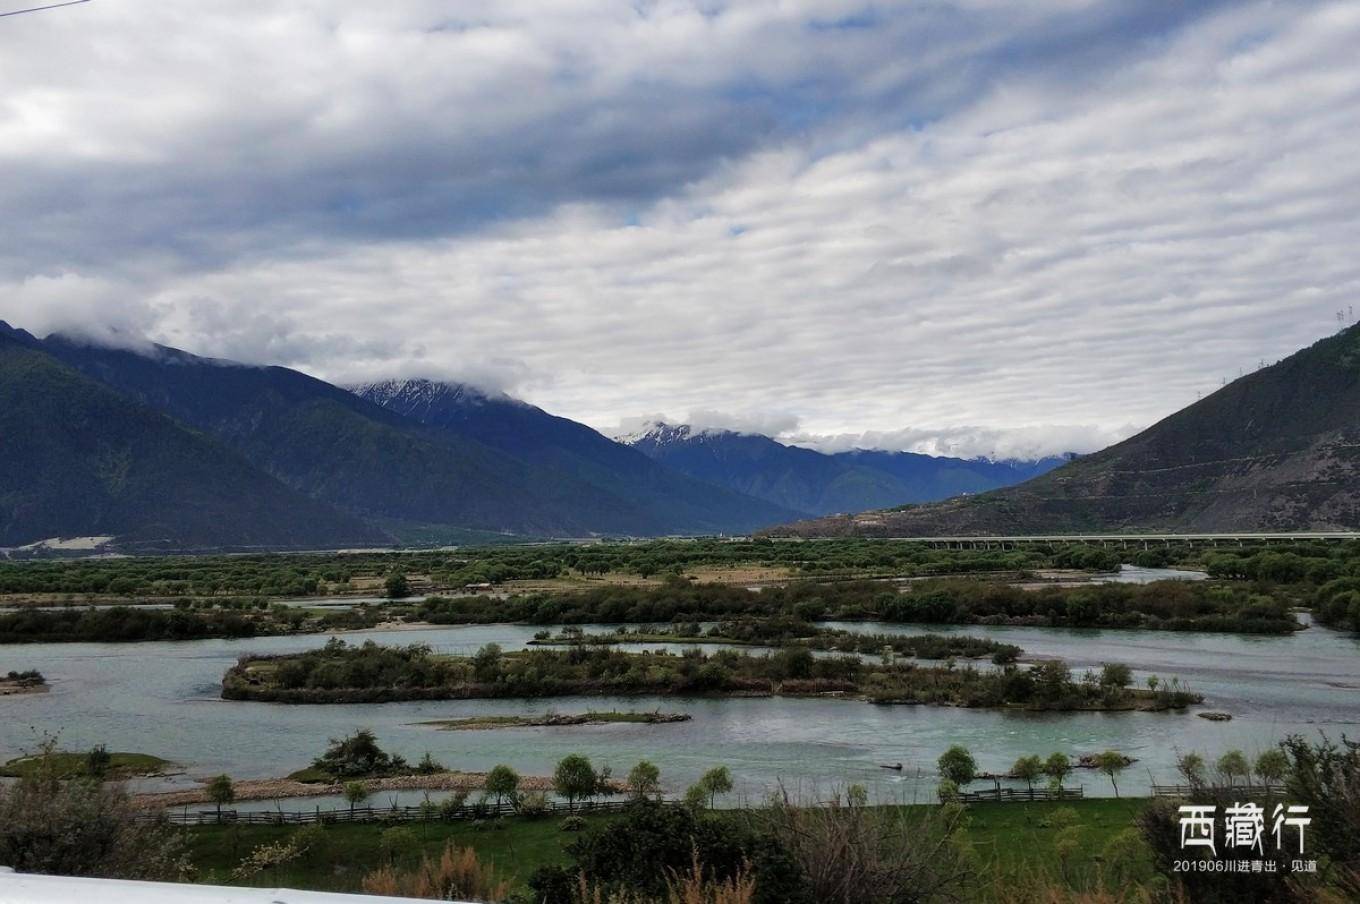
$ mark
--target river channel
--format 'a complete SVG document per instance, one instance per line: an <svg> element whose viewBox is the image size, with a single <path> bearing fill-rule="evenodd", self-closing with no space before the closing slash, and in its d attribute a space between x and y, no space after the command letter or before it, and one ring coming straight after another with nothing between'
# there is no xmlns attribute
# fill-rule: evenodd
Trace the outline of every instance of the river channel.
<svg viewBox="0 0 1360 904"><path fill-rule="evenodd" d="M1153 780L1171 781L1177 751L1197 750L1212 756L1234 747L1253 755L1289 733L1360 736L1360 638L1314 625L1287 638L1147 631L925 626L847 623L834 626L863 631L965 633L1016 643L1032 658L1061 657L1077 669L1118 661L1132 666L1140 683L1148 676L1175 677L1206 697L1206 704L1188 713L1038 713L915 706L880 706L832 699L584 698L291 706L220 701L221 674L242 654L299 651L325 644L327 635L180 642L23 645L0 648L0 670L39 668L51 681L52 692L0 700L0 759L33 749L36 734L59 731L61 747L80 750L103 742L109 749L153 753L181 763L188 774L168 784L223 772L238 778L276 777L306 765L331 738L363 726L374 729L383 745L414 760L427 750L449 767L481 771L504 761L525 774L546 775L566 753L580 752L621 772L643 757L658 763L668 787L679 791L712 765L728 765L742 794L756 797L779 782L809 790L853 782L868 783L879 796L925 798L934 787L933 762L951 743L970 747L983 770L1004 770L1020 755L1061 750L1073 755L1115 748L1139 759L1121 779L1121 793L1139 793ZM694 716L688 723L446 732L415 723L482 714L538 714L550 709L564 713L601 709L684 711ZM444 652L472 652L488 642L521 649L541 627L489 625L348 633L349 642L424 643ZM1093 772L1074 775L1089 795L1110 794L1108 781ZM1234 715L1229 722L1209 722L1192 712L1217 709ZM903 763L901 773L880 766Z"/></svg>

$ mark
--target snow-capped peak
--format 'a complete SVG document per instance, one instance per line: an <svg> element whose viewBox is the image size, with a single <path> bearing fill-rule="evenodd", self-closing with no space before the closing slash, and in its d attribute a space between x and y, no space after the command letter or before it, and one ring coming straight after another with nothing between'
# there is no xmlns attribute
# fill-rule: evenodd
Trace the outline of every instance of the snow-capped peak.
<svg viewBox="0 0 1360 904"><path fill-rule="evenodd" d="M478 406L491 401L511 401L510 397L500 393L491 394L466 383L437 381L423 378L391 379L347 386L350 391L386 407L410 408L435 404L446 405Z"/></svg>
<svg viewBox="0 0 1360 904"><path fill-rule="evenodd" d="M633 430L613 437L618 442L629 446L646 445L656 447L703 440L707 438L736 435L734 431L718 428L697 428L689 424L673 424L663 421L658 420L646 422Z"/></svg>
<svg viewBox="0 0 1360 904"><path fill-rule="evenodd" d="M627 445L635 445L644 441L656 444L665 444L687 440L693 434L689 425L675 425L662 421L657 420L643 423L634 430L613 437L617 442Z"/></svg>

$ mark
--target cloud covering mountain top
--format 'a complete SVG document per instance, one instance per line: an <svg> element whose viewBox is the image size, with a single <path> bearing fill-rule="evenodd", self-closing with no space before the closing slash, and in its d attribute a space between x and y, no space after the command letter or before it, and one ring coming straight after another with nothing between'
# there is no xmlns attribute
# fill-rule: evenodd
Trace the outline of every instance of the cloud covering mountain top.
<svg viewBox="0 0 1360 904"><path fill-rule="evenodd" d="M190 5L127 0L2 20L0 63L0 317L39 333L78 330L107 342L156 340L214 357L285 364L345 382L422 374L489 385L603 429L638 411L711 414L711 422L815 442L916 443L959 454L990 448L1058 452L1120 436L1336 328L1360 292L1360 157L1360 10L1352 3L1004 3L712 2L452 4L208 0Z"/></svg>

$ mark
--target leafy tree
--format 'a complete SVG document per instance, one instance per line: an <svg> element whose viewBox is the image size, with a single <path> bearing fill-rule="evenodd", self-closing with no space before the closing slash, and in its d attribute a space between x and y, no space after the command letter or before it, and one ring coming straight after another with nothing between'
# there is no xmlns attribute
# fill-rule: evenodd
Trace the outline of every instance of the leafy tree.
<svg viewBox="0 0 1360 904"><path fill-rule="evenodd" d="M429 775L444 772L446 768L439 762L434 760L430 752L426 751L418 763L416 769L417 772L423 775Z"/></svg>
<svg viewBox="0 0 1360 904"><path fill-rule="evenodd" d="M43 742L37 770L27 771L11 785L0 785L0 863L19 872L75 876L172 881L184 879L190 869L179 835L162 820L146 822L121 787L91 781L63 780L53 758L55 743L50 739Z"/></svg>
<svg viewBox="0 0 1360 904"><path fill-rule="evenodd" d="M1044 771L1054 783L1059 791L1062 791L1064 779L1071 773L1073 767L1067 755L1061 752L1053 752L1044 763Z"/></svg>
<svg viewBox="0 0 1360 904"><path fill-rule="evenodd" d="M752 904L811 904L801 872L785 847L753 819L717 817L693 809L669 806L650 800L631 801L617 819L578 838L567 847L573 862L571 868L547 867L534 874L529 883L535 903L572 904L580 900L575 894L577 875L583 874L605 893L603 900L620 900L667 900L667 881L690 872L696 858L706 874L716 881L726 881L748 869L756 885Z"/></svg>
<svg viewBox="0 0 1360 904"><path fill-rule="evenodd" d="M371 777L405 769L407 764L401 757L390 755L380 748L372 731L366 728L357 730L354 734L340 739L331 739L326 753L314 760L313 765L317 770L338 778Z"/></svg>
<svg viewBox="0 0 1360 904"><path fill-rule="evenodd" d="M1026 781L1029 790L1033 792L1033 782L1044 773L1044 764L1041 758L1036 755L1019 757L1012 768L1012 774L1017 778Z"/></svg>
<svg viewBox="0 0 1360 904"><path fill-rule="evenodd" d="M404 572L398 569L388 575L384 583L387 597L391 599L404 599L410 595L410 589L408 580Z"/></svg>
<svg viewBox="0 0 1360 904"><path fill-rule="evenodd" d="M975 779L977 771L976 762L970 752L964 747L960 745L954 745L938 758L937 764L940 774L946 779L961 787L967 785Z"/></svg>
<svg viewBox="0 0 1360 904"><path fill-rule="evenodd" d="M1338 744L1325 737L1318 743L1310 743L1300 736L1292 735L1281 744L1290 763L1287 779L1288 799L1292 803L1309 807L1308 815L1312 819L1309 856L1313 856L1311 845L1329 860L1339 888L1338 900L1360 901L1360 743L1344 738Z"/></svg>
<svg viewBox="0 0 1360 904"><path fill-rule="evenodd" d="M504 797L508 797L513 801L520 783L520 777L517 772L510 767L502 764L494 767L487 775L485 782L485 791L496 796L498 810Z"/></svg>
<svg viewBox="0 0 1360 904"><path fill-rule="evenodd" d="M699 779L698 786L704 789L708 796L710 809L714 806L716 795L729 793L734 788L730 772L724 765L709 770Z"/></svg>
<svg viewBox="0 0 1360 904"><path fill-rule="evenodd" d="M1282 749L1274 748L1263 752L1257 757L1255 764L1255 773L1265 784L1272 785L1281 784L1289 770L1289 759Z"/></svg>
<svg viewBox="0 0 1360 904"><path fill-rule="evenodd" d="M474 656L472 663L474 675L477 681L485 683L494 682L500 675L502 652L500 645L493 643L488 643L479 649Z"/></svg>
<svg viewBox="0 0 1360 904"><path fill-rule="evenodd" d="M367 786L361 781L352 781L346 783L343 787L343 794L350 807L351 816L353 814L357 805L362 802L368 799L369 793Z"/></svg>
<svg viewBox="0 0 1360 904"><path fill-rule="evenodd" d="M105 745L101 744L91 748L86 757L86 770L91 777L102 780L107 774L111 766L112 758Z"/></svg>
<svg viewBox="0 0 1360 904"><path fill-rule="evenodd" d="M210 800L216 804L218 820L220 823L223 804L231 804L235 799L235 789L231 778L224 773L213 778L208 784L206 790Z"/></svg>
<svg viewBox="0 0 1360 904"><path fill-rule="evenodd" d="M1227 780L1230 787L1235 784L1236 778L1249 776L1250 768L1247 758L1241 751L1231 750L1221 756L1217 762L1217 768Z"/></svg>
<svg viewBox="0 0 1360 904"><path fill-rule="evenodd" d="M1111 750L1106 750L1096 756L1095 761L1098 769L1107 775L1111 781L1116 798L1118 798L1117 775L1123 771L1128 764L1127 758L1119 752Z"/></svg>
<svg viewBox="0 0 1360 904"><path fill-rule="evenodd" d="M648 760L642 760L631 769L627 777L627 783L633 796L639 799L646 798L659 792L660 788L660 769Z"/></svg>
<svg viewBox="0 0 1360 904"><path fill-rule="evenodd" d="M568 799L570 809L574 809L575 802L579 799L587 799L593 797L598 793L599 777L588 758L578 754L571 754L559 761L554 772L553 783L555 792Z"/></svg>
<svg viewBox="0 0 1360 904"><path fill-rule="evenodd" d="M1202 756L1192 751L1178 757L1177 765L1178 770L1190 785L1195 786L1203 784L1205 777L1205 762Z"/></svg>
<svg viewBox="0 0 1360 904"><path fill-rule="evenodd" d="M1043 661L1033 670L1037 686L1042 699L1051 702L1058 701L1068 694L1072 686L1070 668L1065 661L1056 659Z"/></svg>
<svg viewBox="0 0 1360 904"><path fill-rule="evenodd" d="M1100 678L1100 685L1107 687L1122 690L1132 683L1132 669L1125 663L1103 663Z"/></svg>

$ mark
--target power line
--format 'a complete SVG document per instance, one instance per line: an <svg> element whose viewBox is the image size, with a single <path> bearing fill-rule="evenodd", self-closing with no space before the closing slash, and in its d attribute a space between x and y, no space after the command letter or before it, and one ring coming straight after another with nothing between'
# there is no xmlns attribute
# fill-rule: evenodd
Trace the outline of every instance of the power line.
<svg viewBox="0 0 1360 904"><path fill-rule="evenodd" d="M0 12L0 17L7 17L53 9L86 3L90 0L66 0L66 2L62 2L41 6L22 9L4 12Z"/></svg>

